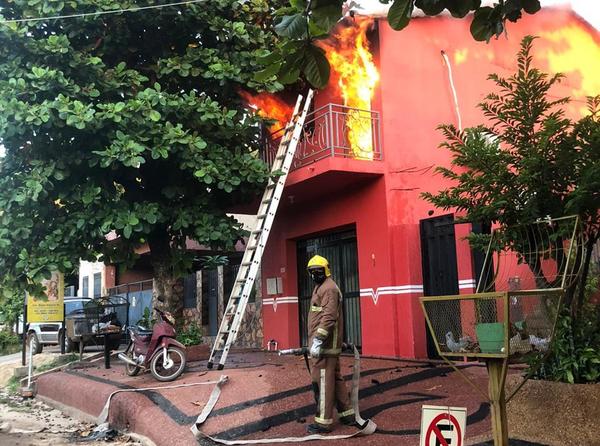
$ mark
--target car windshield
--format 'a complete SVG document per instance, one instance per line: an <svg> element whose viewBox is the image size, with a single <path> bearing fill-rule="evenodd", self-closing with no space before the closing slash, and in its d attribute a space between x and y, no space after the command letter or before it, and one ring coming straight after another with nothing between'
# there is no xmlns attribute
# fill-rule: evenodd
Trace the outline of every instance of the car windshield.
<svg viewBox="0 0 600 446"><path fill-rule="evenodd" d="M83 308L84 300L77 300L73 301L66 301L65 304L65 310L67 315L72 314L78 310L82 310Z"/></svg>

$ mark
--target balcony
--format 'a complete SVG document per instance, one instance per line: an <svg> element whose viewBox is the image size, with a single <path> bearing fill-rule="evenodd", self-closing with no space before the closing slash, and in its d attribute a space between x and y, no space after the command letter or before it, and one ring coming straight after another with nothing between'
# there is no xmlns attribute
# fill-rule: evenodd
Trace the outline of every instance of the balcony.
<svg viewBox="0 0 600 446"><path fill-rule="evenodd" d="M342 158L350 160L371 161L382 161L380 118L378 112L357 109L331 103L316 110L308 115L298 144L292 165L291 171L310 165L326 158ZM284 129L280 129L272 134L263 156L264 161L271 165L275 157ZM368 166L364 165L359 170L370 170Z"/></svg>

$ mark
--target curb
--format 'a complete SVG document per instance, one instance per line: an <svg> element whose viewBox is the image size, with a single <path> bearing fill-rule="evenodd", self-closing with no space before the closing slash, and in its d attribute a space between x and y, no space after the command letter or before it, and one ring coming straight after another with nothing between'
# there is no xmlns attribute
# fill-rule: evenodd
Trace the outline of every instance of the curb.
<svg viewBox="0 0 600 446"><path fill-rule="evenodd" d="M147 439L156 446L167 445L190 446L197 446L198 442L189 429L183 429L167 416L145 395L136 393L114 394L111 403L109 417L110 425L120 430L137 434ZM83 413L85 418L92 417L96 419L101 412L110 394L114 391L124 387L91 381L74 373L57 372L38 377L38 395L45 400L61 409L66 407L68 412L77 413Z"/></svg>

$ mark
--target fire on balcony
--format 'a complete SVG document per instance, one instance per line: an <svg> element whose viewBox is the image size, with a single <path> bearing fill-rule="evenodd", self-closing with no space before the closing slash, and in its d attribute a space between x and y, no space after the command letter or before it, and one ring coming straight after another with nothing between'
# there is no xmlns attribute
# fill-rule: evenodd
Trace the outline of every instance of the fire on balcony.
<svg viewBox="0 0 600 446"><path fill-rule="evenodd" d="M308 115L296 152L291 169L296 169L327 157L340 157L371 160L382 160L380 137L380 124L379 113L369 110L364 110L331 103L316 110ZM275 156L284 129L281 129L271 135L264 154L264 159L270 166ZM352 138L353 134L367 135L358 140Z"/></svg>
<svg viewBox="0 0 600 446"><path fill-rule="evenodd" d="M331 95L343 101L343 105L330 103L311 113L308 117L292 168L297 168L326 157L339 156L363 160L381 160L381 150L378 113L371 111L371 101L380 76L370 51L367 33L373 23L372 19L363 18L338 24L331 37L318 43L324 50L331 66L331 75L327 89ZM283 130L276 131L276 125L283 126L291 114L291 106L269 93L252 94L241 92L242 97L262 116L278 122L269 129L271 133L264 155L266 162L271 162Z"/></svg>

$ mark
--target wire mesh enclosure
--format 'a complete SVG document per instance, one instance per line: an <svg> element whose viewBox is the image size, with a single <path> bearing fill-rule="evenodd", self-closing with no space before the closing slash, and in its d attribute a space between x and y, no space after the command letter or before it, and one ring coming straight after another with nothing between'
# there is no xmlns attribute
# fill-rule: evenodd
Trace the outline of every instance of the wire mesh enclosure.
<svg viewBox="0 0 600 446"><path fill-rule="evenodd" d="M422 297L421 301L430 331L435 341L438 352L442 357L458 357L471 356L497 358L519 357L531 353L547 352L551 341L564 290L578 279L583 256L583 243L577 217L565 217L556 219L544 219L530 224L494 230L490 238L489 245L478 286L478 294Z"/></svg>
<svg viewBox="0 0 600 446"><path fill-rule="evenodd" d="M119 296L111 296L111 297L92 299L84 304L83 308L68 315L66 319L66 327L69 338L101 336L107 334L121 334L127 320L128 306L127 300L123 297Z"/></svg>
<svg viewBox="0 0 600 446"><path fill-rule="evenodd" d="M440 355L460 357L469 356L505 358L522 356L529 353L545 352L549 346L562 294L560 290L538 292L511 292L487 293L452 296L438 296L421 298L426 319Z"/></svg>
<svg viewBox="0 0 600 446"><path fill-rule="evenodd" d="M552 219L544 219L528 224L496 229L492 233L484 264L477 288L477 292L496 291L541 290L566 289L577 280L580 270L584 244L577 216Z"/></svg>

